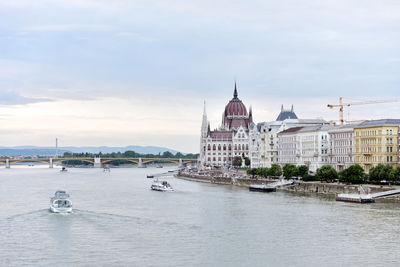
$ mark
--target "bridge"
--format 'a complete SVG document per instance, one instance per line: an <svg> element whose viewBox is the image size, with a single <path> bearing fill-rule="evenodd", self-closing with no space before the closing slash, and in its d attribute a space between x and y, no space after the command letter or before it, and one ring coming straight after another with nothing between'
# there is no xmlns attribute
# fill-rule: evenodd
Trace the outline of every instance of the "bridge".
<svg viewBox="0 0 400 267"><path fill-rule="evenodd" d="M4 163L6 168L10 168L11 164L16 163L22 163L27 162L25 163L37 162L49 164L49 168L53 168L53 164L57 163L71 161L80 161L87 162L91 164L95 167L100 168L104 166L104 164L110 163L114 161L125 161L137 164L139 168L140 167L144 167L146 164L154 162L160 162L175 163L181 166L192 163L196 163L198 159L192 159L170 158L103 158L97 157L93 158L89 157L69 157L65 158L36 158L30 159L26 158L22 159L6 158L0 158L0 164Z"/></svg>

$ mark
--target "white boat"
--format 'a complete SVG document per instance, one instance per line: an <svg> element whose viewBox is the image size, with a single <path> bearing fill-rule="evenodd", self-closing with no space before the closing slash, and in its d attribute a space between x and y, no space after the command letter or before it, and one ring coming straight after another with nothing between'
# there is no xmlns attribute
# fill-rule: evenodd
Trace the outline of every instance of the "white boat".
<svg viewBox="0 0 400 267"><path fill-rule="evenodd" d="M72 211L72 202L69 198L69 194L68 194L64 191L58 190L57 192L56 190L54 197L51 197L50 202L50 210L55 213L71 213Z"/></svg>
<svg viewBox="0 0 400 267"><path fill-rule="evenodd" d="M154 180L151 186L151 189L157 191L174 191L174 190L171 186L167 181L160 181L157 179L155 180Z"/></svg>

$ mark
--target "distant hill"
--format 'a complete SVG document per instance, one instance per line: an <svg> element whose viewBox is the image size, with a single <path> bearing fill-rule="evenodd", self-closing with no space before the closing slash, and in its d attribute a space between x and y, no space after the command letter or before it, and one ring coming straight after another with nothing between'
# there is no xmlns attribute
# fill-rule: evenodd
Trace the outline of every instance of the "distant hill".
<svg viewBox="0 0 400 267"><path fill-rule="evenodd" d="M137 146L115 147L110 147L106 146L94 147L95 146L87 147L77 147L69 146L67 147L59 147L58 152L59 155L63 155L65 151L66 152L79 153L98 153L100 152L105 153L120 152L124 152L128 150L134 151L141 154L161 154L166 151L176 154L179 151L163 147L151 146ZM32 155L41 156L48 156L55 155L55 147L47 147L25 146L17 146L15 147L0 147L0 156L34 156Z"/></svg>

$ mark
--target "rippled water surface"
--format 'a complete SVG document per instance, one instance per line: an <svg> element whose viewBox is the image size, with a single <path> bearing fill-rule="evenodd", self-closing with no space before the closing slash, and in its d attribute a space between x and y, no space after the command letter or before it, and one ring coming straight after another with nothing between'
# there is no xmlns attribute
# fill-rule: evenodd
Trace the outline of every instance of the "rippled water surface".
<svg viewBox="0 0 400 267"><path fill-rule="evenodd" d="M269 194L250 192L245 188L213 185L186 181L171 177L167 178L176 191L167 193L150 191L151 179L146 179L146 174L164 172L171 168L148 168L144 169L130 168L112 169L110 173L103 173L101 169L71 169L66 173L60 173L58 169L23 167L10 169L0 168L0 266L186 266L400 266L400 203L379 203L363 205L337 202L327 198L315 196L305 196L282 192ZM57 189L63 189L70 193L75 211L67 216L48 212L49 199Z"/></svg>

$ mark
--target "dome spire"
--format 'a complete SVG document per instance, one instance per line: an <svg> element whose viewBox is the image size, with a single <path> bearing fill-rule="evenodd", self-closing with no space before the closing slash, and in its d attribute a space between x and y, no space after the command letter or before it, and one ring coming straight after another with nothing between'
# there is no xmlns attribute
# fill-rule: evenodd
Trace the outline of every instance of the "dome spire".
<svg viewBox="0 0 400 267"><path fill-rule="evenodd" d="M237 89L236 82L235 80L234 94L233 95L235 99L238 97Z"/></svg>

